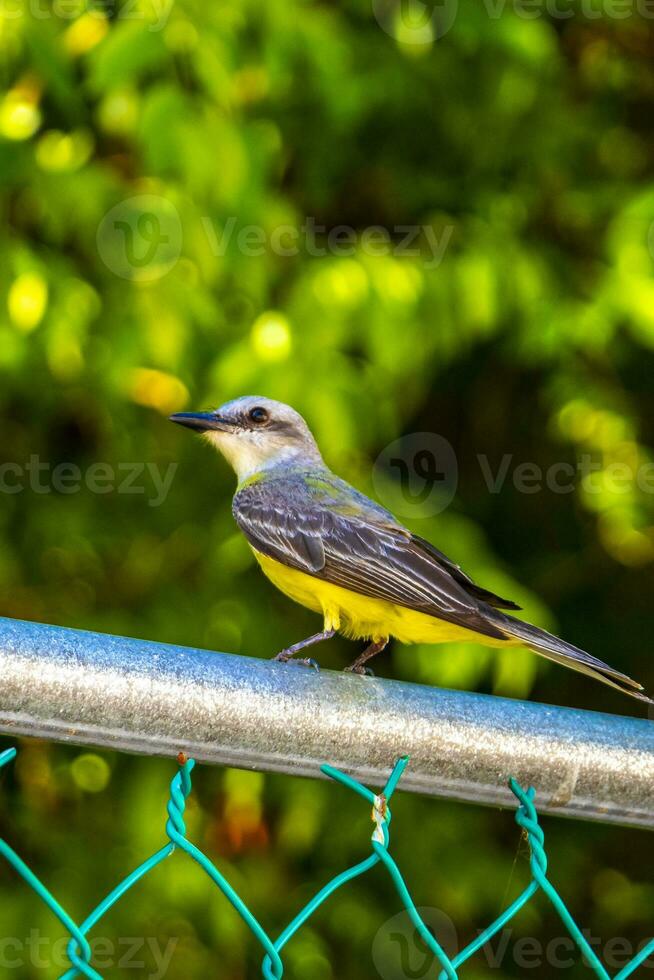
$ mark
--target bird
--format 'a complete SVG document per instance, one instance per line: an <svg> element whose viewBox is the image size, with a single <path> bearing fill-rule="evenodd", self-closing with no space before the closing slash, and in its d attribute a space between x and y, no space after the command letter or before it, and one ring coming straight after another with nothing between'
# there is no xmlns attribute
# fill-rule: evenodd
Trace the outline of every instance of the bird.
<svg viewBox="0 0 654 980"><path fill-rule="evenodd" d="M428 541L402 525L393 514L333 473L324 461L316 441L303 417L289 405L263 396L241 396L211 411L175 413L169 420L203 435L232 465L238 480L231 511L265 576L288 597L323 616L322 630L278 652L274 660L318 666L312 658L297 655L338 633L350 639L366 641L366 647L346 669L356 674L372 673L366 663L385 649L391 637L404 644L433 644L466 640L497 648L522 645L552 661L585 674L648 704L654 704L638 682L576 646L509 614L521 607L476 584L458 565Z"/></svg>

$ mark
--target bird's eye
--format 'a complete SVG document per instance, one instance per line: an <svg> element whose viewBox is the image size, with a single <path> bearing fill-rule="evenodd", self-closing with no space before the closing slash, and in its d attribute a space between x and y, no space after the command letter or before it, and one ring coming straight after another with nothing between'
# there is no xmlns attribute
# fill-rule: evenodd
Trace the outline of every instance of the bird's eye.
<svg viewBox="0 0 654 980"><path fill-rule="evenodd" d="M269 416L267 410L262 407L255 407L250 410L249 415L249 419L256 424L261 424L267 421Z"/></svg>

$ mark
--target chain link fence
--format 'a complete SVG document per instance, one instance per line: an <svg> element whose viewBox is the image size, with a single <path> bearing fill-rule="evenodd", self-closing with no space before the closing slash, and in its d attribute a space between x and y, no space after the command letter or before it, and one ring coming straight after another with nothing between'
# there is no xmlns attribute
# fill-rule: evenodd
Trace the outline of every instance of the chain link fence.
<svg viewBox="0 0 654 980"><path fill-rule="evenodd" d="M584 935L548 876L548 862L543 831L539 824L533 788L525 789L511 778L509 786L518 804L514 819L527 839L530 851L531 881L516 899L470 943L452 957L448 955L419 912L399 868L390 852L391 799L409 762L407 755L397 760L381 792L376 793L342 771L326 764L322 766L323 773L360 796L370 806L374 828L371 840L371 853L362 860L341 872L316 892L276 939L272 938L227 879L206 854L187 838L183 812L192 787L191 774L196 762L180 753L177 772L171 780L165 829L168 842L132 871L104 897L81 924L77 923L8 842L0 839L0 852L27 884L41 898L70 934L67 955L71 965L59 980L69 980L82 976L96 980L104 979L94 966L88 936L111 907L125 896L138 881L178 850L197 862L242 918L264 951L261 973L265 980L281 980L284 974L283 949L323 903L349 882L379 865L388 873L413 926L440 966L439 980L458 980L460 968L514 918L527 903L539 897L551 903L593 974L602 980L627 980L654 952L654 937L612 978ZM0 769L17 755L13 747L0 754Z"/></svg>

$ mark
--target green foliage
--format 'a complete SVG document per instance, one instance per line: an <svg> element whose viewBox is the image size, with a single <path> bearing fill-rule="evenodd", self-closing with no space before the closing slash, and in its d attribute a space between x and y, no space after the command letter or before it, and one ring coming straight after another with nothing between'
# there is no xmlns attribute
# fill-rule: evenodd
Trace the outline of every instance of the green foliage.
<svg viewBox="0 0 654 980"><path fill-rule="evenodd" d="M458 495L445 511L400 514L487 586L518 600L528 615L654 687L649 653L652 618L647 592L654 555L652 391L654 321L652 152L650 26L636 5L626 17L589 16L590 3L574 5L574 17L526 16L519 6L463 3L444 37L414 36L392 3L227 0L95 5L7 5L0 16L0 190L3 208L0 275L0 459L20 468L3 472L0 514L0 612L6 615L265 656L314 630L316 618L277 595L259 574L228 512L233 476L207 448L165 420L171 411L209 406L255 391L290 402L307 416L331 465L367 492L377 492L372 463L401 434L437 432L451 442L458 460ZM31 862L79 916L156 842L169 764L33 744L22 749L15 785L4 776L1 795L8 837L27 842ZM331 822L323 786L216 772L211 792L188 810L191 830L239 882L261 920L285 922L303 901L305 884L327 880L369 831L345 796ZM421 833L398 843L398 857L417 901L442 908L458 924L462 944L499 909L498 888L508 879L513 846L491 812L399 796L394 810ZM253 976L255 954L237 919L181 864L144 883L138 896L108 919L107 936L180 937L168 978ZM547 835L561 885L577 918L608 939L614 929L635 943L654 907L635 834L551 822ZM395 649L376 663L378 673L626 713L639 707L598 686L522 654L455 649ZM398 910L383 882L361 881L342 906L335 900L289 953L295 976L371 976L370 945L379 925ZM57 926L1 868L0 935L26 937L32 925L57 938ZM583 466L569 493L520 488L519 464ZM319 652L322 664L337 667L352 659L352 645L337 640ZM544 916L523 920L525 933L547 939L558 927ZM129 492L117 492L130 464L148 465ZM487 478L500 472L505 453L511 456L501 492L489 492ZM413 255L402 254L400 225L416 227ZM522 974L508 954L496 977ZM99 845L106 851L99 882L94 857ZM383 503L403 503L392 485ZM173 481L159 494L154 473ZM48 470L25 469L34 455ZM46 975L26 965L21 978Z"/></svg>

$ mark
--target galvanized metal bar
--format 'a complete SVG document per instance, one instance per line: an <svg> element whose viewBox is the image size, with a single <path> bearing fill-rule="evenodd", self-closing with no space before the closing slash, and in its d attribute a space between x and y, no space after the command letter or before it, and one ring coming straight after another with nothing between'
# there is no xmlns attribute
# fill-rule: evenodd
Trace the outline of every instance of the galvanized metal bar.
<svg viewBox="0 0 654 980"><path fill-rule="evenodd" d="M373 785L383 783L396 757L407 754L412 758L401 783L404 790L487 804L515 805L506 783L511 774L523 785L535 785L539 811L645 827L654 827L654 724L649 721L391 681L303 668L243 657L0 618L0 731L10 735L23 735L173 757L181 750L199 761L318 777L320 764L326 761Z"/></svg>

